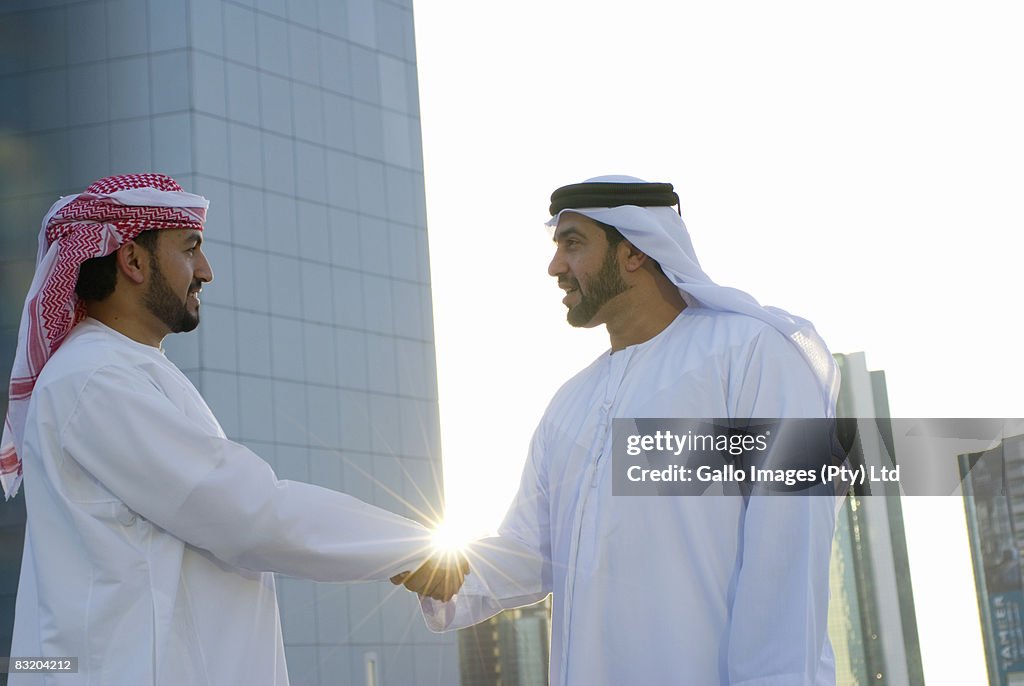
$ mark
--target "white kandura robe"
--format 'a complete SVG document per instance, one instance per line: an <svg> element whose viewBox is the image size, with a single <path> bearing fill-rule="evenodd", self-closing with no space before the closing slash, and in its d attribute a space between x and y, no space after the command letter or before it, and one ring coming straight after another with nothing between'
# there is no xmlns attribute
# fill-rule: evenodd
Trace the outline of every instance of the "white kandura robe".
<svg viewBox="0 0 1024 686"><path fill-rule="evenodd" d="M436 631L473 625L504 609L535 602L553 592L550 680L552 685L820 686L834 683L833 658L826 631L829 561L836 503L831 497L754 496L746 508L741 496L611 496L611 418L768 418L825 416L820 385L793 344L768 325L745 315L690 307L655 338L610 354L606 353L562 387L551 402L533 438L519 490L496 537L473 545L473 570L459 594L447 605L427 598L420 602L429 627Z"/></svg>
<svg viewBox="0 0 1024 686"><path fill-rule="evenodd" d="M135 342L91 319L79 324L44 368L31 399L23 452L28 517L24 558L18 592L12 656L79 657L79 674L12 674L10 684L171 686L286 685L287 678L273 572L322 581L380 580L415 566L425 557L428 534L419 524L346 495L309 484L278 480L264 460L228 438L193 385L158 349Z"/></svg>

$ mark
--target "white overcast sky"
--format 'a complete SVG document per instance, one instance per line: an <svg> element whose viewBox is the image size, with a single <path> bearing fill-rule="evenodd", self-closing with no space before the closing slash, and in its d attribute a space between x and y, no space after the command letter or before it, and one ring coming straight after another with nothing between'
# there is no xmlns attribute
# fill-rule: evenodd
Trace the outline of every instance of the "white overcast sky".
<svg viewBox="0 0 1024 686"><path fill-rule="evenodd" d="M530 435L554 390L608 346L604 330L576 331L565 325L561 294L545 271L552 249L544 225L551 190L595 175L618 173L674 183L699 257L712 278L811 319L834 352L865 351L870 368L886 370L893 416L1024 416L1020 307L1024 253L1024 87L1024 6L1014 2L695 2L528 0L506 3L450 0L416 3L415 15L446 490L449 514L475 534L495 528L515 490ZM904 499L908 540L927 683L934 685L983 683L986 675L961 501L952 497Z"/></svg>

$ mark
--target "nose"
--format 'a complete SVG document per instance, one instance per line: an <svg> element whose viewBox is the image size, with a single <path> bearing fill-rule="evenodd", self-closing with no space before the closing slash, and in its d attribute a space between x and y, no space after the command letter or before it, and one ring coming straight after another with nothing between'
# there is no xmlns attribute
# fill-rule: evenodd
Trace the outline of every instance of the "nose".
<svg viewBox="0 0 1024 686"><path fill-rule="evenodd" d="M197 251L198 253L198 258L194 274L194 278L204 283L212 282L214 275L209 260L203 251L201 249Z"/></svg>
<svg viewBox="0 0 1024 686"><path fill-rule="evenodd" d="M548 266L548 274L553 277L557 277L568 272L568 268L563 256L561 248L557 248Z"/></svg>

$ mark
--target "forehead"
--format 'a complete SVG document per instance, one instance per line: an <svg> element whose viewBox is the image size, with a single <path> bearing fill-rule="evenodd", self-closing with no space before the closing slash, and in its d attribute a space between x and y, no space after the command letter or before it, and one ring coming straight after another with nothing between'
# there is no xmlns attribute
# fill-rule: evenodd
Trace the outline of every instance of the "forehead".
<svg viewBox="0 0 1024 686"><path fill-rule="evenodd" d="M593 238L604 235L604 231L591 219L581 214L565 211L560 216L553 237L556 241L561 237L570 233L575 233L581 235L586 238Z"/></svg>
<svg viewBox="0 0 1024 686"><path fill-rule="evenodd" d="M158 238L162 236L165 241L170 241L182 243L192 241L197 239L202 240L202 232L196 229L188 227L172 228L160 229L156 231Z"/></svg>

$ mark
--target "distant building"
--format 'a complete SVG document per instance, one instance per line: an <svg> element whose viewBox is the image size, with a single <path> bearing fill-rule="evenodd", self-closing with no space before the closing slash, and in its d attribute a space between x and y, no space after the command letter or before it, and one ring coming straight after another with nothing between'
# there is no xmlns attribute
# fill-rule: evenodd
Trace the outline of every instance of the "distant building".
<svg viewBox="0 0 1024 686"><path fill-rule="evenodd" d="M831 562L829 632L836 656L837 686L864 686L868 684L919 685L924 683L902 513L897 484L889 484L886 491L879 490L879 483L869 495L859 486L852 489L838 515ZM885 375L883 371L868 371L863 353L835 356L842 373L842 385L837 410L839 418L858 418L859 445L858 458L871 465L892 467L895 458L891 431Z"/></svg>
<svg viewBox="0 0 1024 686"><path fill-rule="evenodd" d="M487 621L459 631L459 643L461 686L545 686L548 682L551 604L549 599L531 606L505 611Z"/></svg>
<svg viewBox="0 0 1024 686"><path fill-rule="evenodd" d="M959 462L964 485L963 491L982 626L990 686L1024 686L1024 584L1021 567L1021 554L1024 549L1024 436L1012 436L991 450L961 456Z"/></svg>

